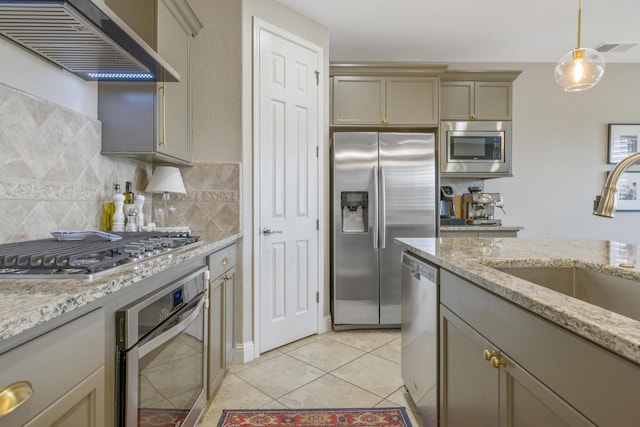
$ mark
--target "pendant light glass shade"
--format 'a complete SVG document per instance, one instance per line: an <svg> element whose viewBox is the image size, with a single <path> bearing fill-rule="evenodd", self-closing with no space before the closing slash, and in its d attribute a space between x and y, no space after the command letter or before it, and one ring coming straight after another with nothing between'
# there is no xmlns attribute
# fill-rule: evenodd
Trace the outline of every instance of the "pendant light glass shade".
<svg viewBox="0 0 640 427"><path fill-rule="evenodd" d="M578 15L578 26L577 47L564 55L557 64L554 70L554 78L556 82L564 91L571 92L586 90L596 85L601 79L604 73L605 67L605 63L604 59L600 53L593 49L580 47L581 25L581 0L579 0Z"/></svg>
<svg viewBox="0 0 640 427"><path fill-rule="evenodd" d="M554 78L556 82L564 91L571 92L586 90L596 85L601 79L604 74L605 68L605 63L601 54L595 50L590 48L578 48L566 53L557 64L554 71Z"/></svg>

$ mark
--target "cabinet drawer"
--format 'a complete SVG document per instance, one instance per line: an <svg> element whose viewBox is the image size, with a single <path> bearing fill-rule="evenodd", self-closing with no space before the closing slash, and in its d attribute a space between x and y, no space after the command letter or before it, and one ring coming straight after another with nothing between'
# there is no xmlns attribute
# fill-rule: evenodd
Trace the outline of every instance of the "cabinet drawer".
<svg viewBox="0 0 640 427"><path fill-rule="evenodd" d="M29 381L35 393L28 401L1 419L0 424L4 427L21 426L38 414L98 369L104 364L105 350L105 332L104 313L101 308L61 326L18 347L0 355L0 389L19 381Z"/></svg>
<svg viewBox="0 0 640 427"><path fill-rule="evenodd" d="M236 265L237 261L237 244L233 244L229 246L221 249L209 256L209 267L211 274L211 279L215 279Z"/></svg>

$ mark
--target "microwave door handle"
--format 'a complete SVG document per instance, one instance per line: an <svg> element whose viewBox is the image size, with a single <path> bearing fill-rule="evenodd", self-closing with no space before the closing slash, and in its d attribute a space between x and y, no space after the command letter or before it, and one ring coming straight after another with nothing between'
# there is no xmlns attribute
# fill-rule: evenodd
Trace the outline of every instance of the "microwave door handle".
<svg viewBox="0 0 640 427"><path fill-rule="evenodd" d="M380 218L381 216L380 225L380 245L381 249L385 249L386 245L386 189L385 191L386 185L384 168L380 166Z"/></svg>
<svg viewBox="0 0 640 427"><path fill-rule="evenodd" d="M373 248L378 250L379 232L379 216L378 183L378 170L377 166L373 166L373 220Z"/></svg>
<svg viewBox="0 0 640 427"><path fill-rule="evenodd" d="M187 311L188 315L182 320L179 323L167 328L166 327L162 327L144 340L146 342L138 344L138 358L142 358L151 351L157 348L182 332L199 316L205 300L205 295L203 294L199 299L195 301L195 306Z"/></svg>

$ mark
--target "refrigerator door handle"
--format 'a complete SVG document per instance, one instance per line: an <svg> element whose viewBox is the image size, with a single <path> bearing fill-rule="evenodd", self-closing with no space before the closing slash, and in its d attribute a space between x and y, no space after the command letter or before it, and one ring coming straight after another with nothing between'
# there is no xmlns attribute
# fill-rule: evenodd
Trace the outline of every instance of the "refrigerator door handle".
<svg viewBox="0 0 640 427"><path fill-rule="evenodd" d="M379 211L378 188L378 167L373 165L373 216L374 214L373 223L373 248L378 250L379 228Z"/></svg>
<svg viewBox="0 0 640 427"><path fill-rule="evenodd" d="M384 249L386 245L386 209L385 178L384 169L382 166L379 168L380 176L380 248Z"/></svg>

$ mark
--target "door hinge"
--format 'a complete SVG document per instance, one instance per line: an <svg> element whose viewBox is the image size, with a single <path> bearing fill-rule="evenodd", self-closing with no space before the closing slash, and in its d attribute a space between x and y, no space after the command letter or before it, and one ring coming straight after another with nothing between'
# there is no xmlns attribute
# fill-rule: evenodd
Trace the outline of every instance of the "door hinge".
<svg viewBox="0 0 640 427"><path fill-rule="evenodd" d="M319 292L316 292L316 303L319 303Z"/></svg>
<svg viewBox="0 0 640 427"><path fill-rule="evenodd" d="M316 78L316 83L319 87L319 79L320 71L316 70L314 71Z"/></svg>
<svg viewBox="0 0 640 427"><path fill-rule="evenodd" d="M319 230L319 219L317 219L316 222L316 230Z"/></svg>

